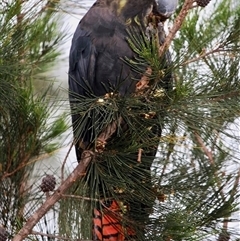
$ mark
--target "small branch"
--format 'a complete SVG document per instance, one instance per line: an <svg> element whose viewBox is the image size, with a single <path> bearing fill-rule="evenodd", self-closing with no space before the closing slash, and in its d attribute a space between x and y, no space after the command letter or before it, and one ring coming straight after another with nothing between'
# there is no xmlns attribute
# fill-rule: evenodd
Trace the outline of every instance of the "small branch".
<svg viewBox="0 0 240 241"><path fill-rule="evenodd" d="M66 198L77 199L89 201L99 201L99 199L95 199L87 197L80 196L76 195L63 194L62 197L62 198Z"/></svg>
<svg viewBox="0 0 240 241"><path fill-rule="evenodd" d="M169 32L169 34L167 35L165 40L163 44L160 46L159 51L159 56L162 56L164 52L168 49L176 34L181 27L189 11L189 10L193 8L193 3L196 1L192 0L185 0L184 4L178 16L177 16L173 26Z"/></svg>
<svg viewBox="0 0 240 241"><path fill-rule="evenodd" d="M63 240L76 241L92 241L90 240L74 239L60 236L51 234L47 234L42 232L34 231L32 231L31 234L36 235L38 235L47 237L59 240Z"/></svg>
<svg viewBox="0 0 240 241"><path fill-rule="evenodd" d="M114 121L111 122L98 137L97 139L97 143L96 148L97 152L102 152L104 149L108 139L115 133L118 127L122 122L123 124L123 118L121 117L119 117L118 120Z"/></svg>
<svg viewBox="0 0 240 241"><path fill-rule="evenodd" d="M226 50L222 49L222 45L220 45L215 48L207 52L204 49L202 52L199 56L186 61L181 64L182 66L185 65L195 62L199 60L215 53L224 51Z"/></svg>
<svg viewBox="0 0 240 241"><path fill-rule="evenodd" d="M61 183L63 183L64 179L64 168L68 157L73 146L73 142L72 142L66 155L64 159L63 163L61 167Z"/></svg>
<svg viewBox="0 0 240 241"><path fill-rule="evenodd" d="M18 233L12 240L13 241L21 241L25 239L31 232L32 229L37 223L51 208L54 204L62 198L62 194L74 184L77 180L83 178L81 177L85 176L86 169L93 157L93 153L91 151L87 150L83 152L83 156L81 160L78 165L65 181L62 184L37 210L27 221L23 227Z"/></svg>
<svg viewBox="0 0 240 241"><path fill-rule="evenodd" d="M200 135L196 132L194 134L202 150L208 158L212 167L213 165L214 167L215 163L214 158L211 150L208 150L208 149L204 143ZM221 185L218 179L218 175L216 172L214 173L217 181L218 186L221 187ZM220 194L223 200L225 199L225 196L223 190L220 190Z"/></svg>
<svg viewBox="0 0 240 241"><path fill-rule="evenodd" d="M221 101L226 99L235 97L239 97L240 93L240 91L238 90L234 90L236 91L232 91L229 93L223 94L215 97L211 97L210 100L213 101Z"/></svg>
<svg viewBox="0 0 240 241"><path fill-rule="evenodd" d="M24 158L18 166L19 167L16 167L12 172L8 172L6 170L4 174L1 178L2 181L3 179L13 175L20 170L38 161L43 159L48 158L50 157L52 153L56 152L56 150L53 152L49 153L45 153L38 156L36 158L30 159L30 154Z"/></svg>
<svg viewBox="0 0 240 241"><path fill-rule="evenodd" d="M13 175L20 170L25 167L31 164L32 162L33 164L33 161L29 161L28 163L28 161L30 158L30 154L28 154L21 162L16 169L15 169L11 172L5 172L1 179L2 180L8 177Z"/></svg>
<svg viewBox="0 0 240 241"><path fill-rule="evenodd" d="M220 233L217 241L226 241L230 240L230 236L228 232L228 230L229 216L225 216L223 220L223 223L222 232ZM214 165L214 159L211 151L208 150L199 134L195 132L194 134L196 138L202 149L202 150L209 159L211 165ZM235 179L232 190L231 189L230 197L234 195L238 190L237 189L239 185L240 175L240 170L239 168L237 176ZM220 190L220 194L223 200L225 200L225 196L223 190ZM220 181L218 180L218 176L216 172L215 175L215 176L218 181L217 182L218 186L221 187Z"/></svg>
<svg viewBox="0 0 240 241"><path fill-rule="evenodd" d="M195 132L194 134L196 138L198 143L199 143L202 150L208 158L210 162L211 165L214 165L214 161L213 157L212 152L208 150L199 134Z"/></svg>
<svg viewBox="0 0 240 241"><path fill-rule="evenodd" d="M137 81L136 88L136 92L138 95L140 91L140 94L145 90L150 87L149 86L149 84L148 86L150 80L149 76L153 75L152 74L152 69L149 67L148 66L144 74L138 82Z"/></svg>
<svg viewBox="0 0 240 241"><path fill-rule="evenodd" d="M143 149L139 148L138 153L137 162L140 163L141 163L141 161Z"/></svg>

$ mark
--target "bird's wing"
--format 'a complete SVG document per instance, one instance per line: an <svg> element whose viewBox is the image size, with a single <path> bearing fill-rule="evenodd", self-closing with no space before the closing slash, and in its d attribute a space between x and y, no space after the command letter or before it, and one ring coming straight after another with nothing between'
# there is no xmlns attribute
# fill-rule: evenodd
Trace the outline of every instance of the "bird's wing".
<svg viewBox="0 0 240 241"><path fill-rule="evenodd" d="M81 95L85 96L91 93L91 88L88 84L87 80L95 78L94 73L96 58L96 52L95 47L92 43L90 36L90 32L85 30L81 29L80 24L79 24L75 32L74 36L72 40L72 46L70 50L69 63L69 84L70 98L77 97L76 95Z"/></svg>
<svg viewBox="0 0 240 241"><path fill-rule="evenodd" d="M69 60L69 96L72 113L72 119L74 136L76 143L77 158L80 160L82 151L95 140L96 136L95 126L97 126L96 121L100 122L100 118L98 115L95 119L91 116L87 115L80 116L79 106L83 106L82 101L86 101L86 98L90 98L103 95L109 90L111 86L115 86L115 77L121 70L119 62L121 61L118 54L116 54L116 45L118 42L116 39L120 40L120 47L122 47L123 43L126 44L124 38L119 36L120 33L115 31L116 21L111 11L107 8L96 5L94 5L84 17L79 24L74 34L70 51ZM123 50L122 56L126 55Z"/></svg>
<svg viewBox="0 0 240 241"><path fill-rule="evenodd" d="M72 45L70 50L69 61L69 71L68 75L69 81L69 95L70 103L72 114L72 118L74 137L75 141L76 153L78 161L81 159L82 152L89 143L90 139L91 132L85 131L82 129L91 129L92 125L92 121L88 121L87 117L82 118L79 112L79 107L78 103L82 102L84 97L90 96L93 92L89 83L88 79L95 79L94 72L96 60L96 50L94 45L90 37L91 34L90 30L85 30L81 28L81 21L76 30L72 40ZM80 127L84 124L85 128Z"/></svg>

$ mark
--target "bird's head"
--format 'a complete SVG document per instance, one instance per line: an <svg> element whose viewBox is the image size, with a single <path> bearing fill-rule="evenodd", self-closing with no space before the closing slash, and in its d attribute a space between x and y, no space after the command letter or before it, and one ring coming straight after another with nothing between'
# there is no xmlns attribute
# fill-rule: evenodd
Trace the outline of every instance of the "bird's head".
<svg viewBox="0 0 240 241"><path fill-rule="evenodd" d="M170 17L174 12L177 6L178 2L178 0L104 0L107 2L105 2L113 11L127 19L128 18L138 15L147 16L152 10L160 16L162 17L163 21ZM97 0L100 1L105 1L103 0Z"/></svg>

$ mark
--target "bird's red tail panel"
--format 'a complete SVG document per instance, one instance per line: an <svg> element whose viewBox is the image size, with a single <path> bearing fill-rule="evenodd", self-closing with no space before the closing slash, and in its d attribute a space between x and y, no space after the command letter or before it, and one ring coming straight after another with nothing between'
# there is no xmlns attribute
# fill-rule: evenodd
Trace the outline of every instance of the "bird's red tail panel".
<svg viewBox="0 0 240 241"><path fill-rule="evenodd" d="M109 207L104 207L103 210L94 209L93 226L93 240L100 241L123 241L127 240L125 236L132 236L135 234L133 230L129 228L124 228L123 225L122 213L118 203L114 200Z"/></svg>
<svg viewBox="0 0 240 241"><path fill-rule="evenodd" d="M100 211L96 209L94 209L93 218L93 240L101 241L103 240L102 237L102 215Z"/></svg>

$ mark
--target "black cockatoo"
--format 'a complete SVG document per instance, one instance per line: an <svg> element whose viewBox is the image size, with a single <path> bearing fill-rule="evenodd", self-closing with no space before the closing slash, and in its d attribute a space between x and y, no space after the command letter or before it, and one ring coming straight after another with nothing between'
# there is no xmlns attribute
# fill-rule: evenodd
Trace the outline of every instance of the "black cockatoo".
<svg viewBox="0 0 240 241"><path fill-rule="evenodd" d="M99 120L96 123L90 111L86 116L77 112L77 106L83 97L89 99L104 96L111 93L117 93L121 96L128 96L132 94L136 91L136 85L143 75L131 67L124 59L134 59L137 54L135 53L127 40L129 34L128 29L133 26L135 34L147 33L149 30L148 20L151 15L156 15L159 44L161 45L164 40L164 31L161 23L166 20L173 11L177 4L171 4L177 0L164 1L158 0L97 0L82 19L79 24L73 36L69 59L69 92L70 104L72 112L72 119L75 149L78 162L81 161L83 151L87 149L93 149L96 144L96 132L93 127L101 122L101 117L95 119ZM127 236L135 236L135 229L127 228L127 235L123 233L122 225L107 213L104 217L99 209L95 209L94 214L95 216L93 234L93 240L116 241L128 240ZM161 81L165 83L163 88L169 88L171 79L171 72ZM166 68L171 62L170 57L167 51L162 58L165 63ZM112 201L108 206L109 210L119 210L117 201Z"/></svg>

